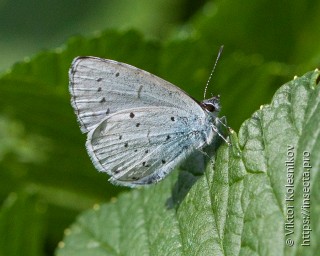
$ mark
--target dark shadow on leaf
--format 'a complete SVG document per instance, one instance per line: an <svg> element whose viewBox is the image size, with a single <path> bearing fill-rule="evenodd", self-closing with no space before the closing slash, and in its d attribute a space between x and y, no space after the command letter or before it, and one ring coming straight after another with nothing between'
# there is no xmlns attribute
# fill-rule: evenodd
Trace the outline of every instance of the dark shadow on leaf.
<svg viewBox="0 0 320 256"><path fill-rule="evenodd" d="M177 181L173 187L171 196L166 202L166 207L169 209L178 208L180 204L184 199L192 187L201 176L203 175L207 165L211 163L213 166L215 159L215 155L216 151L222 143L226 143L217 135L211 145L206 146L203 151L195 151L181 164L179 168L180 172ZM226 136L226 130L224 126L220 124L218 130L223 132L224 136ZM223 122L226 123L225 118L221 118Z"/></svg>

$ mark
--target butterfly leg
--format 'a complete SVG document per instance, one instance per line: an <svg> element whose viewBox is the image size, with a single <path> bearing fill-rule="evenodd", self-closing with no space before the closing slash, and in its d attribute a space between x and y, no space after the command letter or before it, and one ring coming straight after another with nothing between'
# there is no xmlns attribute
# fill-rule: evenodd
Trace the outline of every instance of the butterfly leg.
<svg viewBox="0 0 320 256"><path fill-rule="evenodd" d="M229 146L231 145L229 141L219 132L218 128L214 125L212 125L212 127L213 131L217 133L219 137L223 139L228 145ZM229 129L230 128L231 130L231 128L227 126L222 122L221 121L219 118L216 118L216 122L217 121L221 124L222 124Z"/></svg>

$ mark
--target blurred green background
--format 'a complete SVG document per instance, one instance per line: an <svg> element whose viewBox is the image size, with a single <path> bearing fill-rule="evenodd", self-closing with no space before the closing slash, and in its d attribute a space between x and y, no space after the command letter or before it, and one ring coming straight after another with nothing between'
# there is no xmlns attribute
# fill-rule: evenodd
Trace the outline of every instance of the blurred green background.
<svg viewBox="0 0 320 256"><path fill-rule="evenodd" d="M1 0L0 3L0 70L8 68L15 62L23 59L24 57L31 56L41 50L58 47L64 43L69 37L77 34L88 35L108 28L127 29L136 28L149 38L166 38L170 32L189 18L200 8L204 5L206 1L191 1L179 0L175 1L165 0L157 0L153 1L141 0L135 2L128 0L107 0L109 1L97 0L88 1L82 0L58 0L54 1L46 0L41 1L37 0L23 1L24 0L11 1Z"/></svg>
<svg viewBox="0 0 320 256"><path fill-rule="evenodd" d="M114 59L125 62L147 70L179 86L201 101L204 88L220 45L225 44L225 49L209 87L208 93L220 94L223 108L222 115L227 116L229 125L236 130L262 104L267 104L278 87L282 84L319 66L320 62L320 26L318 16L320 9L320 1L230 1L199 1L181 0L131 1L127 0L109 1L58 0L54 1L7 1L1 0L0 5L0 68L2 72L0 83L0 200L1 206L0 218L0 255L52 255L55 248L63 236L63 232L80 212L91 207L96 203L106 202L125 189L113 186L107 182L107 175L95 171L85 151L85 136L81 134L69 102L67 73L72 59L79 55L92 55ZM127 30L134 28L139 32Z"/></svg>

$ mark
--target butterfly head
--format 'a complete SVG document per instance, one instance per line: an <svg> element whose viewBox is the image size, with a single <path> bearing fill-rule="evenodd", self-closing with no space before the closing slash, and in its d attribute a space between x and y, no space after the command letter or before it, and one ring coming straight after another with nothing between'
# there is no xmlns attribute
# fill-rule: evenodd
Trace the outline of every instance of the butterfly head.
<svg viewBox="0 0 320 256"><path fill-rule="evenodd" d="M220 95L212 97L213 98L203 100L200 104L203 109L208 113L211 115L216 116L219 112L221 108L220 105Z"/></svg>

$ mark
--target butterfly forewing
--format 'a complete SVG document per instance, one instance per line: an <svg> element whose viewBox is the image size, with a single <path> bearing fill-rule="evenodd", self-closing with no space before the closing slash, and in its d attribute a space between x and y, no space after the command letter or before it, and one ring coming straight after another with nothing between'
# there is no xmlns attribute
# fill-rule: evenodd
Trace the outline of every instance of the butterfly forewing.
<svg viewBox="0 0 320 256"><path fill-rule="evenodd" d="M78 57L73 62L69 72L70 82L69 89L72 97L71 101L81 127L82 132L88 132L102 120L107 116L122 110L140 107L163 106L180 108L180 111L193 112L202 111L201 107L191 98L179 88L164 80L147 72L126 64L110 60L93 57Z"/></svg>

